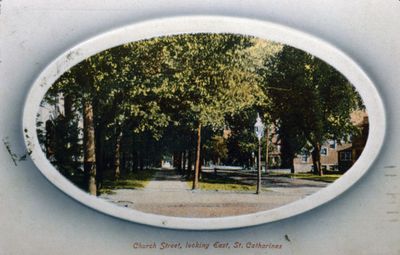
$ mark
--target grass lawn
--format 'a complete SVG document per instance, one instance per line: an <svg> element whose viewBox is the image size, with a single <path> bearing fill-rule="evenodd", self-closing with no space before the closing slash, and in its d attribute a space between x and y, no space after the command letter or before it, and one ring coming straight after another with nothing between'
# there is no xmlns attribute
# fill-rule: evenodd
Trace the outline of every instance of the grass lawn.
<svg viewBox="0 0 400 255"><path fill-rule="evenodd" d="M310 180L321 181L331 183L342 176L341 174L326 174L322 176L317 175L309 173L297 173L293 174L279 174L279 176L283 176L292 178Z"/></svg>
<svg viewBox="0 0 400 255"><path fill-rule="evenodd" d="M151 169L147 169L147 170L135 172L123 177L118 180L113 180L107 179L103 181L102 188L100 189L100 193L113 194L113 190L118 189L133 189L144 188L150 181L153 177L156 171Z"/></svg>
<svg viewBox="0 0 400 255"><path fill-rule="evenodd" d="M239 182L232 179L224 178L205 178L201 180L199 180L199 189L203 190L222 191L255 191L256 189L256 185L244 184ZM188 187L192 188L192 181L188 181L187 183ZM265 190L267 189L263 189L261 190Z"/></svg>
<svg viewBox="0 0 400 255"><path fill-rule="evenodd" d="M249 191L256 190L256 186L254 185L236 184L232 183L234 184L225 183L227 184L217 183L199 181L199 189L204 190L224 191ZM188 186L191 187L192 187L192 182L188 182Z"/></svg>

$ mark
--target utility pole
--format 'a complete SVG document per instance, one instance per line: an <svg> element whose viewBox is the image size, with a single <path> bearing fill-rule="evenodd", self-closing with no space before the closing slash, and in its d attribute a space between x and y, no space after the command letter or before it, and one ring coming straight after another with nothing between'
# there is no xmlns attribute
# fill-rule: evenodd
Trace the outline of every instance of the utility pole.
<svg viewBox="0 0 400 255"><path fill-rule="evenodd" d="M264 135L264 131L265 127L261 120L261 119L258 113L257 117L256 122L254 126L255 130L255 133L258 139L258 168L257 183L256 194L260 194L261 190L261 140Z"/></svg>

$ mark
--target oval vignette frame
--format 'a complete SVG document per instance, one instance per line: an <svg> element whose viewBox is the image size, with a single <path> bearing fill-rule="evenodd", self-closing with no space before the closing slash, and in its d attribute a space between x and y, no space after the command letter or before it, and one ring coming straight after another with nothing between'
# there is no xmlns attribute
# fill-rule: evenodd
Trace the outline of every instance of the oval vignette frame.
<svg viewBox="0 0 400 255"><path fill-rule="evenodd" d="M109 215L133 222L166 228L196 230L211 230L235 228L252 226L284 219L308 211L329 201L343 193L360 179L370 167L379 153L385 137L385 113L382 101L373 83L361 68L349 57L341 51L328 43L308 34L280 25L264 21L242 18L219 16L178 16L140 22L110 31L85 41L63 53L46 67L32 85L25 102L23 117L24 140L32 160L46 178L65 193L85 205ZM362 98L367 108L370 122L368 140L363 152L352 168L340 178L328 186L307 197L274 209L255 213L236 216L212 218L193 218L175 217L151 214L118 206L84 192L60 174L48 160L40 147L36 131L36 117L42 99L47 91L63 73L86 58L109 48L133 41L168 35L187 33L233 33L253 36L293 46L320 58L335 68L347 78L355 87Z"/></svg>

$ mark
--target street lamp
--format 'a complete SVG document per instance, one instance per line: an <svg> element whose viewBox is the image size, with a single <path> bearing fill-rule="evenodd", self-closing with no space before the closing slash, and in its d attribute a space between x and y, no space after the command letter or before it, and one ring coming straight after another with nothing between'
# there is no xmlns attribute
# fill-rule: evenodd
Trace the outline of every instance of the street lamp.
<svg viewBox="0 0 400 255"><path fill-rule="evenodd" d="M261 139L264 135L265 126L264 125L262 122L260 117L258 113L257 116L256 122L254 126L255 130L255 133L258 139L258 170L257 187L256 194L259 194L261 189Z"/></svg>

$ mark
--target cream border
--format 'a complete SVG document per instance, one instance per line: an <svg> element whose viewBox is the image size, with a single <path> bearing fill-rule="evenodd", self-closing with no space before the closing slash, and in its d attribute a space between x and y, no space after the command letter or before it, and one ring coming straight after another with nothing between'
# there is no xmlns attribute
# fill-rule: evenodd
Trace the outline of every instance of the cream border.
<svg viewBox="0 0 400 255"><path fill-rule="evenodd" d="M169 17L137 23L105 33L90 39L72 48L62 54L45 68L35 81L30 90L24 106L23 123L24 137L28 150L32 152L31 158L39 169L54 185L73 198L86 205L101 212L123 219L135 222L154 226L177 229L210 230L246 227L279 220L306 212L331 200L341 194L355 183L370 167L379 153L384 141L386 121L384 108L380 97L373 83L359 66L343 52L328 43L310 35L293 29L276 24L263 21L240 18L220 16L180 16L176 17ZM188 218L172 217L149 214L117 206L110 203L89 195L72 184L54 169L40 148L36 132L36 115L38 111L40 102L46 92L58 77L64 72L84 59L108 48L129 42L158 36L185 33L200 33L198 32L229 33L236 33L250 35L283 43L302 49L324 60L336 68L354 84L367 106L370 122L370 132L366 147L360 158L348 172L334 183L308 197L275 209L257 213L232 217L210 218Z"/></svg>

